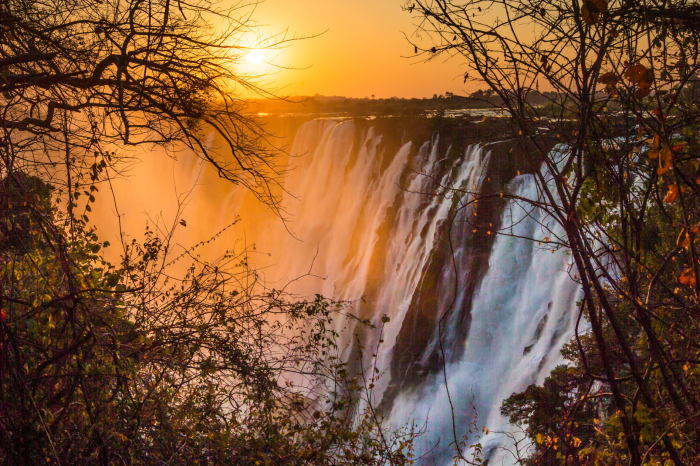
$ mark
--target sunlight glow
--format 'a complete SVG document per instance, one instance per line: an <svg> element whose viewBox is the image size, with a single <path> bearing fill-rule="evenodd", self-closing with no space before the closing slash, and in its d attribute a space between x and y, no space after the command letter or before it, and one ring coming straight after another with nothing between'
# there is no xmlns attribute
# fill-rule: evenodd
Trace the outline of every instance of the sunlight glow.
<svg viewBox="0 0 700 466"><path fill-rule="evenodd" d="M265 60L265 55L263 51L258 49L254 49L247 53L246 59L250 64L254 65L258 65L262 64Z"/></svg>

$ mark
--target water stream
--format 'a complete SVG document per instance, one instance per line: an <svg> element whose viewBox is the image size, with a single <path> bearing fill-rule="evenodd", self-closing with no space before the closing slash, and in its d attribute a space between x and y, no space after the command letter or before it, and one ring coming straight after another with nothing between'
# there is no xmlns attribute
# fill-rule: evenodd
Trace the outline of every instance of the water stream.
<svg viewBox="0 0 700 466"><path fill-rule="evenodd" d="M509 201L476 208L469 193L500 175L496 169L505 159L495 159L493 145L483 141L453 144L440 132L427 131L425 137L401 129L401 119L384 123L323 120L307 121L290 134L293 169L284 181L287 224L264 210L247 193L220 180L195 157L183 155L177 162L155 153L134 169L131 178L114 182L117 194L130 213L122 220L126 230L135 231L146 222L143 211L173 219L176 194L192 189L184 215L189 225L175 237L185 245L207 237L241 216L241 223L221 236L209 250L220 252L238 242L255 243L253 260L271 286L283 286L300 295L320 294L337 299L354 301L352 311L380 326L382 315L390 317L379 342L379 332L360 329L352 321L336 320L346 359L356 353L354 333L358 332L365 347L378 349L376 359L365 363L376 364L381 374L373 393L393 426L399 427L410 421L427 422L428 433L419 440L419 449L440 466L451 463L453 412L458 438L465 433L476 409L478 427L485 426L492 432L480 441L492 464L514 464L503 449L505 438L496 432L514 429L500 414L501 400L543 378L562 361L559 350L572 336L579 290L572 278L570 258L564 250L551 251L537 243L554 224L539 212ZM501 188L532 199L537 195L532 174L503 178ZM103 214L100 223L115 225L115 215ZM447 399L443 362L452 403Z"/></svg>

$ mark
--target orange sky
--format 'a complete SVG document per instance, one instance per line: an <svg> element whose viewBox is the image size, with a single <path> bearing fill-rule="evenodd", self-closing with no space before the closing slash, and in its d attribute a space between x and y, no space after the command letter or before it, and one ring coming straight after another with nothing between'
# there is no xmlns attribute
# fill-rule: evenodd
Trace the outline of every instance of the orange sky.
<svg viewBox="0 0 700 466"><path fill-rule="evenodd" d="M288 29L290 35L305 36L326 32L318 37L294 43L291 47L267 55L276 65L310 69L290 71L280 71L267 79L279 87L284 87L283 93L294 95L343 95L349 97L364 97L374 95L378 98L399 97L429 97L449 91L460 95L475 90L473 84L464 85L461 77L465 69L458 60L425 63L412 59L401 57L414 53L401 32L412 33L411 15L401 10L401 0L266 0L257 7L254 17L260 24L259 29L263 35ZM267 65L251 65L251 69L260 72L274 69Z"/></svg>

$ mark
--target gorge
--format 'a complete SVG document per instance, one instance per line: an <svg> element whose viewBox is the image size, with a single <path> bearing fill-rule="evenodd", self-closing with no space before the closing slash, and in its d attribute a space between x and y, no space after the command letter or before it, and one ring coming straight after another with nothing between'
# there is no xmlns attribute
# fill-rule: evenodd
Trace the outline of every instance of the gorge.
<svg viewBox="0 0 700 466"><path fill-rule="evenodd" d="M193 155L184 155L177 161L154 156L135 166L131 177L115 182L117 197L130 205L123 222L134 232L144 224L135 192L162 210L163 219L173 215L174 185L180 193L191 187L184 216L189 224L177 234L186 245L218 232L240 215L240 224L223 232L208 252L219 254L244 238L247 246L255 245L250 257L269 288L282 287L300 296L320 295L350 302L350 312L377 327L360 326L354 319L335 319L340 338L339 350L355 372L371 367L379 369L372 396L394 429L412 422L425 425L427 434L417 439L417 451L441 466L451 462L455 433L459 441L473 421L478 427L466 444L475 443L478 431L485 456L495 464L513 464L504 432L516 431L499 412L502 400L536 382L540 384L553 368L564 362L558 351L573 337L579 291L566 250L549 248L538 241L561 232L541 211L498 195L503 191L534 200L538 192L529 168L507 136L509 128L502 119L435 118L319 119L275 117L268 120L268 130L288 139L291 170L285 177L285 221L267 211L240 188L218 180L214 172ZM473 192L480 193L482 200L473 204ZM173 175L149 178L154 171ZM97 223L114 222L106 216Z"/></svg>

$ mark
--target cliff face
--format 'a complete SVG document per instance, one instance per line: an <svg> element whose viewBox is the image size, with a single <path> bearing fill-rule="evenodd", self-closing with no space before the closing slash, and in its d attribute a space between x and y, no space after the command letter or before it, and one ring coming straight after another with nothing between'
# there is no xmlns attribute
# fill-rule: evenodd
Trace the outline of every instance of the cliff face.
<svg viewBox="0 0 700 466"><path fill-rule="evenodd" d="M241 220L198 251L218 257L230 248L247 249L250 262L267 288L283 289L304 298L318 294L348 302L348 312L374 323L374 329L342 316L333 319L341 355L356 374L378 368L373 397L395 426L430 417L431 444L452 437L452 415L457 416L458 426L468 425L467 408L473 401L492 432L506 427L498 409L502 399L532 383L560 363L559 348L571 338L569 315L575 310L576 287L567 275L569 259L564 252L538 251L531 242L496 234L499 229L516 225L518 237L536 237L543 219L500 196L501 192L516 192L523 197L537 195L532 173L540 168L538 159L524 155L514 143L513 130L506 119L479 120L402 117L367 119L315 119L300 117L270 117L262 121L273 135L270 145L287 148L279 163L293 169L280 178L285 218L276 217L241 187L226 183L192 154L177 162L161 156L139 167L139 190L126 186L121 193L137 207L141 197L172 204L171 185L194 188L188 200L188 228L180 230L184 244L194 244L227 227L236 217ZM455 412L445 396L445 377L454 389ZM447 441L436 458L446 464L452 455ZM174 175L152 178L153 171ZM383 314L392 319L383 325Z"/></svg>
<svg viewBox="0 0 700 466"><path fill-rule="evenodd" d="M513 130L506 119L490 119L478 122L458 119L420 118L381 118L373 120L358 119L353 121L350 153L344 167L346 178L370 151L376 164L370 186L386 171L402 148L410 143L410 151L397 182L400 188L383 213L383 221L377 226L362 295L365 301L356 308L359 317L377 323L382 314L392 314L394 309L386 309L388 286L406 263L391 263L397 237L406 237L404 247L409 248L409 241L424 243L424 258L415 288L409 291L410 303L401 320L391 324L400 326L394 342L386 377L390 380L383 393L382 410L389 412L398 393L416 386L441 369L443 353L448 363L458 360L468 339L474 295L489 268L489 259L507 202L500 194L515 177L540 168L531 157L525 156L512 138ZM346 255L342 259L344 268L350 269L367 244L365 237L375 214L372 203L365 201L354 225ZM358 335L346 359L359 372L360 343L365 347L365 354L377 344L375 330L357 326L353 331ZM468 163L475 163L470 185L458 180ZM308 146L316 148L326 143L318 130ZM416 218L405 219L409 202L420 203L412 211ZM416 239L400 231L408 221ZM466 191L480 192L480 200L474 204ZM340 154L329 154L335 158L341 163ZM440 212L447 205L448 213Z"/></svg>
<svg viewBox="0 0 700 466"><path fill-rule="evenodd" d="M389 413L397 393L416 386L442 368L442 353L448 362L455 362L462 353L468 337L471 320L471 308L475 292L488 269L490 255L507 201L499 195L517 175L531 173L534 168L532 158L526 156L509 136L513 132L507 121L494 119L481 123L447 120L424 120L415 126L388 121L379 123L385 125L381 130L386 148L384 155L395 153L399 145L410 138L416 149L409 159L409 166L419 166L420 150L425 141L432 141L438 154L445 154L429 174L424 190L424 208L430 209L430 196L452 196L453 200L448 217L440 221L428 259L420 274L421 278L414 292L393 348L390 369L390 382L384 394L382 409ZM477 189L480 193L480 201L472 204L460 190L451 191L449 186L440 184L454 164L460 164L465 153L470 146L482 145L486 161L478 178L478 186L468 186L469 190ZM385 263L386 243L393 235L392 230L396 225L397 208L403 201L406 191L402 190L386 214L372 260L373 271L369 275L375 278L366 289L365 319L378 311L374 306L378 286L385 281L381 276ZM410 171L401 178L404 188Z"/></svg>
<svg viewBox="0 0 700 466"><path fill-rule="evenodd" d="M396 428L414 420L429 423L426 440L438 465L450 463L453 418L459 430L470 423L470 406L478 412L479 422L496 432L509 427L498 411L504 398L541 379L562 360L558 350L571 339L578 288L568 275L571 265L565 251L542 251L534 243L516 237L537 238L548 219L539 211L527 211L500 193L509 192L525 198L538 196L533 172L540 170L539 159L524 153L515 142L513 129L505 118L480 120L400 117L368 119L311 119L307 117L274 118L267 119L268 131L288 138L289 164L295 167L284 179L285 206L289 208L288 223L261 215L258 204L241 202L239 193L231 192L215 211L240 213L247 234L256 240L255 262L272 287L285 286L302 297L318 294L348 302L348 312L372 323L375 328L357 324L357 320L340 316L333 323L339 336L339 351L354 374L375 374L373 400L381 400L381 410ZM499 439L480 439L485 450L499 446ZM513 236L496 234L507 227ZM454 389L448 401L445 386ZM384 314L392 320L383 325Z"/></svg>
<svg viewBox="0 0 700 466"><path fill-rule="evenodd" d="M570 337L570 316L574 309L576 287L567 275L568 257L562 252L538 251L531 242L496 234L500 230L517 224L518 236L533 237L543 219L527 215L501 192L537 195L532 175L541 166L537 158L523 153L506 118L475 121L436 118L312 119L305 117L275 118L266 121L268 131L282 136L279 141L286 143L294 169L284 179L289 218L283 229L279 218L265 218L256 203L240 203L235 192L216 211L240 214L248 235L256 240L260 269L273 287L310 272L313 277L294 282L292 291L306 297L316 293L350 302L348 311L373 323L374 328L340 317L335 321L340 350L350 372L367 374L370 367L379 369L373 396L394 425L430 418L430 443L451 438L452 414L461 427L469 423L467 407L473 402L491 430L507 427L498 410L502 399L534 382L560 362L559 349ZM453 393L454 413L444 395L445 377L457 393ZM452 457L448 441L436 455L440 460ZM382 315L392 318L383 326Z"/></svg>

